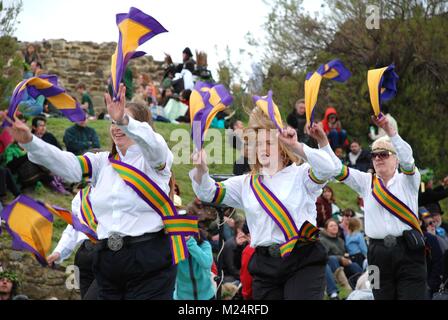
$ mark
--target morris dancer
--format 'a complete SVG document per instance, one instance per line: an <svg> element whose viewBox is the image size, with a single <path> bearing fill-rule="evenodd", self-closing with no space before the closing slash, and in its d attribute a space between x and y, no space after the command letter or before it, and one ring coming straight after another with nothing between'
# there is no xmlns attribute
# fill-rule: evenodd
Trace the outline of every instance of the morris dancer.
<svg viewBox="0 0 448 320"><path fill-rule="evenodd" d="M326 251L316 239L317 232L316 223L316 209L315 202L335 166L325 151L313 149L297 141L296 131L291 128L283 129L277 139L278 121L275 125L258 105L250 114L249 129L256 133L256 146L249 145L249 159L256 159L250 174L234 177L218 184L209 176L205 153L203 149L192 156L197 165L190 173L194 192L203 201L221 203L244 210L251 235L251 246L256 248L255 253L249 264L249 271L253 276L253 299L323 299L325 280ZM312 137L320 138L322 134L316 134L321 129L313 126L310 133ZM324 133L322 138L317 140L322 147L328 145L328 141ZM298 166L299 158L309 162Z"/></svg>

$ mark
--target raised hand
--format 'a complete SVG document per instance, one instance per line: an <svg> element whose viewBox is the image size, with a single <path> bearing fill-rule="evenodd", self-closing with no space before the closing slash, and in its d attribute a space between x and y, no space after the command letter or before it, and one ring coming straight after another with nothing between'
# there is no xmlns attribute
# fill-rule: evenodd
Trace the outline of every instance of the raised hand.
<svg viewBox="0 0 448 320"><path fill-rule="evenodd" d="M310 128L306 126L307 134L317 141L320 147L324 147L325 146L329 143L328 140L326 133L325 133L321 124L313 123Z"/></svg>
<svg viewBox="0 0 448 320"><path fill-rule="evenodd" d="M126 100L125 95L126 91L126 87L121 83L119 87L118 95L118 99L117 101L113 101L111 97L108 93L105 93L104 96L106 103L108 112L111 118L111 119L120 124L121 124L125 117L125 108Z"/></svg>
<svg viewBox="0 0 448 320"><path fill-rule="evenodd" d="M289 147L293 149L298 146L297 131L290 127L286 127L288 128L282 130L278 135L279 140Z"/></svg>
<svg viewBox="0 0 448 320"><path fill-rule="evenodd" d="M378 117L372 116L372 120L375 125L384 130L389 137L391 137L395 135L396 134L396 130L391 126L388 120L388 118L381 114Z"/></svg>
<svg viewBox="0 0 448 320"><path fill-rule="evenodd" d="M13 126L10 128L10 132L16 142L23 144L28 143L32 141L33 136L29 127L19 119L16 116L13 120L7 116L5 112L3 112L3 117Z"/></svg>
<svg viewBox="0 0 448 320"><path fill-rule="evenodd" d="M207 160L206 153L204 149L200 149L202 150L196 151L192 154L192 160L197 170L197 175L196 173L195 179L197 183L200 183L203 175L204 174L208 171Z"/></svg>

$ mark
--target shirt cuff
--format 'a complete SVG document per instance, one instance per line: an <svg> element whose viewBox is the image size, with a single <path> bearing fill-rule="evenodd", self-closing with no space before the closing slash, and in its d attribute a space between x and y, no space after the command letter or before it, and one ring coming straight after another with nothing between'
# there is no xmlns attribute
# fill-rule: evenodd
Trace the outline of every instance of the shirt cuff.
<svg viewBox="0 0 448 320"><path fill-rule="evenodd" d="M32 135L32 139L30 142L22 144L23 143L20 143L18 144L29 152L31 152L39 149L39 141L37 140L41 140L34 135Z"/></svg>

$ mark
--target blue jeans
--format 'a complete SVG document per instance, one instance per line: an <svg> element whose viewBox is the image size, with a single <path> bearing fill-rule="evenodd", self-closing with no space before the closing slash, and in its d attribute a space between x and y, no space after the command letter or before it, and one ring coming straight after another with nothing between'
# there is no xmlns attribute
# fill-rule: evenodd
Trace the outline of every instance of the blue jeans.
<svg viewBox="0 0 448 320"><path fill-rule="evenodd" d="M361 267L356 263L352 263L348 266L344 267L344 272L348 278L353 275L357 273L359 273L363 271ZM337 257L335 256L329 256L328 265L333 273L341 266Z"/></svg>
<svg viewBox="0 0 448 320"><path fill-rule="evenodd" d="M326 266L325 274L326 278L327 289L326 287L327 295L329 296L334 293L337 293L338 291L334 277L334 275L328 263Z"/></svg>
<svg viewBox="0 0 448 320"><path fill-rule="evenodd" d="M338 147L342 147L347 137L347 133L346 130L342 129L340 130L342 131L338 131L335 129L331 129L331 130L328 135L328 138L331 146L333 150Z"/></svg>

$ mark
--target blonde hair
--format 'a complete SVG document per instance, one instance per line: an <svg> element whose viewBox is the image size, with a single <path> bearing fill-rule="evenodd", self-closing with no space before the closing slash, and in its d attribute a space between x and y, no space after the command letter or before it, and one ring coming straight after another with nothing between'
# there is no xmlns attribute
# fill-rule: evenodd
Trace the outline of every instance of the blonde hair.
<svg viewBox="0 0 448 320"><path fill-rule="evenodd" d="M389 138L390 137L384 136L374 141L371 147L372 152L373 151L380 150L385 151L389 151L395 154L396 154L396 150Z"/></svg>
<svg viewBox="0 0 448 320"><path fill-rule="evenodd" d="M258 130L278 130L274 124L270 119L259 107L255 107L252 111L249 116L249 120L248 127L244 131L244 142L248 144L249 138L250 133L258 133ZM302 159L295 154L280 140L278 140L279 151L282 159L285 166L292 162L292 163L300 164ZM255 159L255 163L250 165L253 174L259 173L261 169L261 165L258 159L256 152L256 148L252 148L248 147L248 159Z"/></svg>
<svg viewBox="0 0 448 320"><path fill-rule="evenodd" d="M349 222L348 229L353 233L361 230L361 222L358 218L352 217Z"/></svg>

